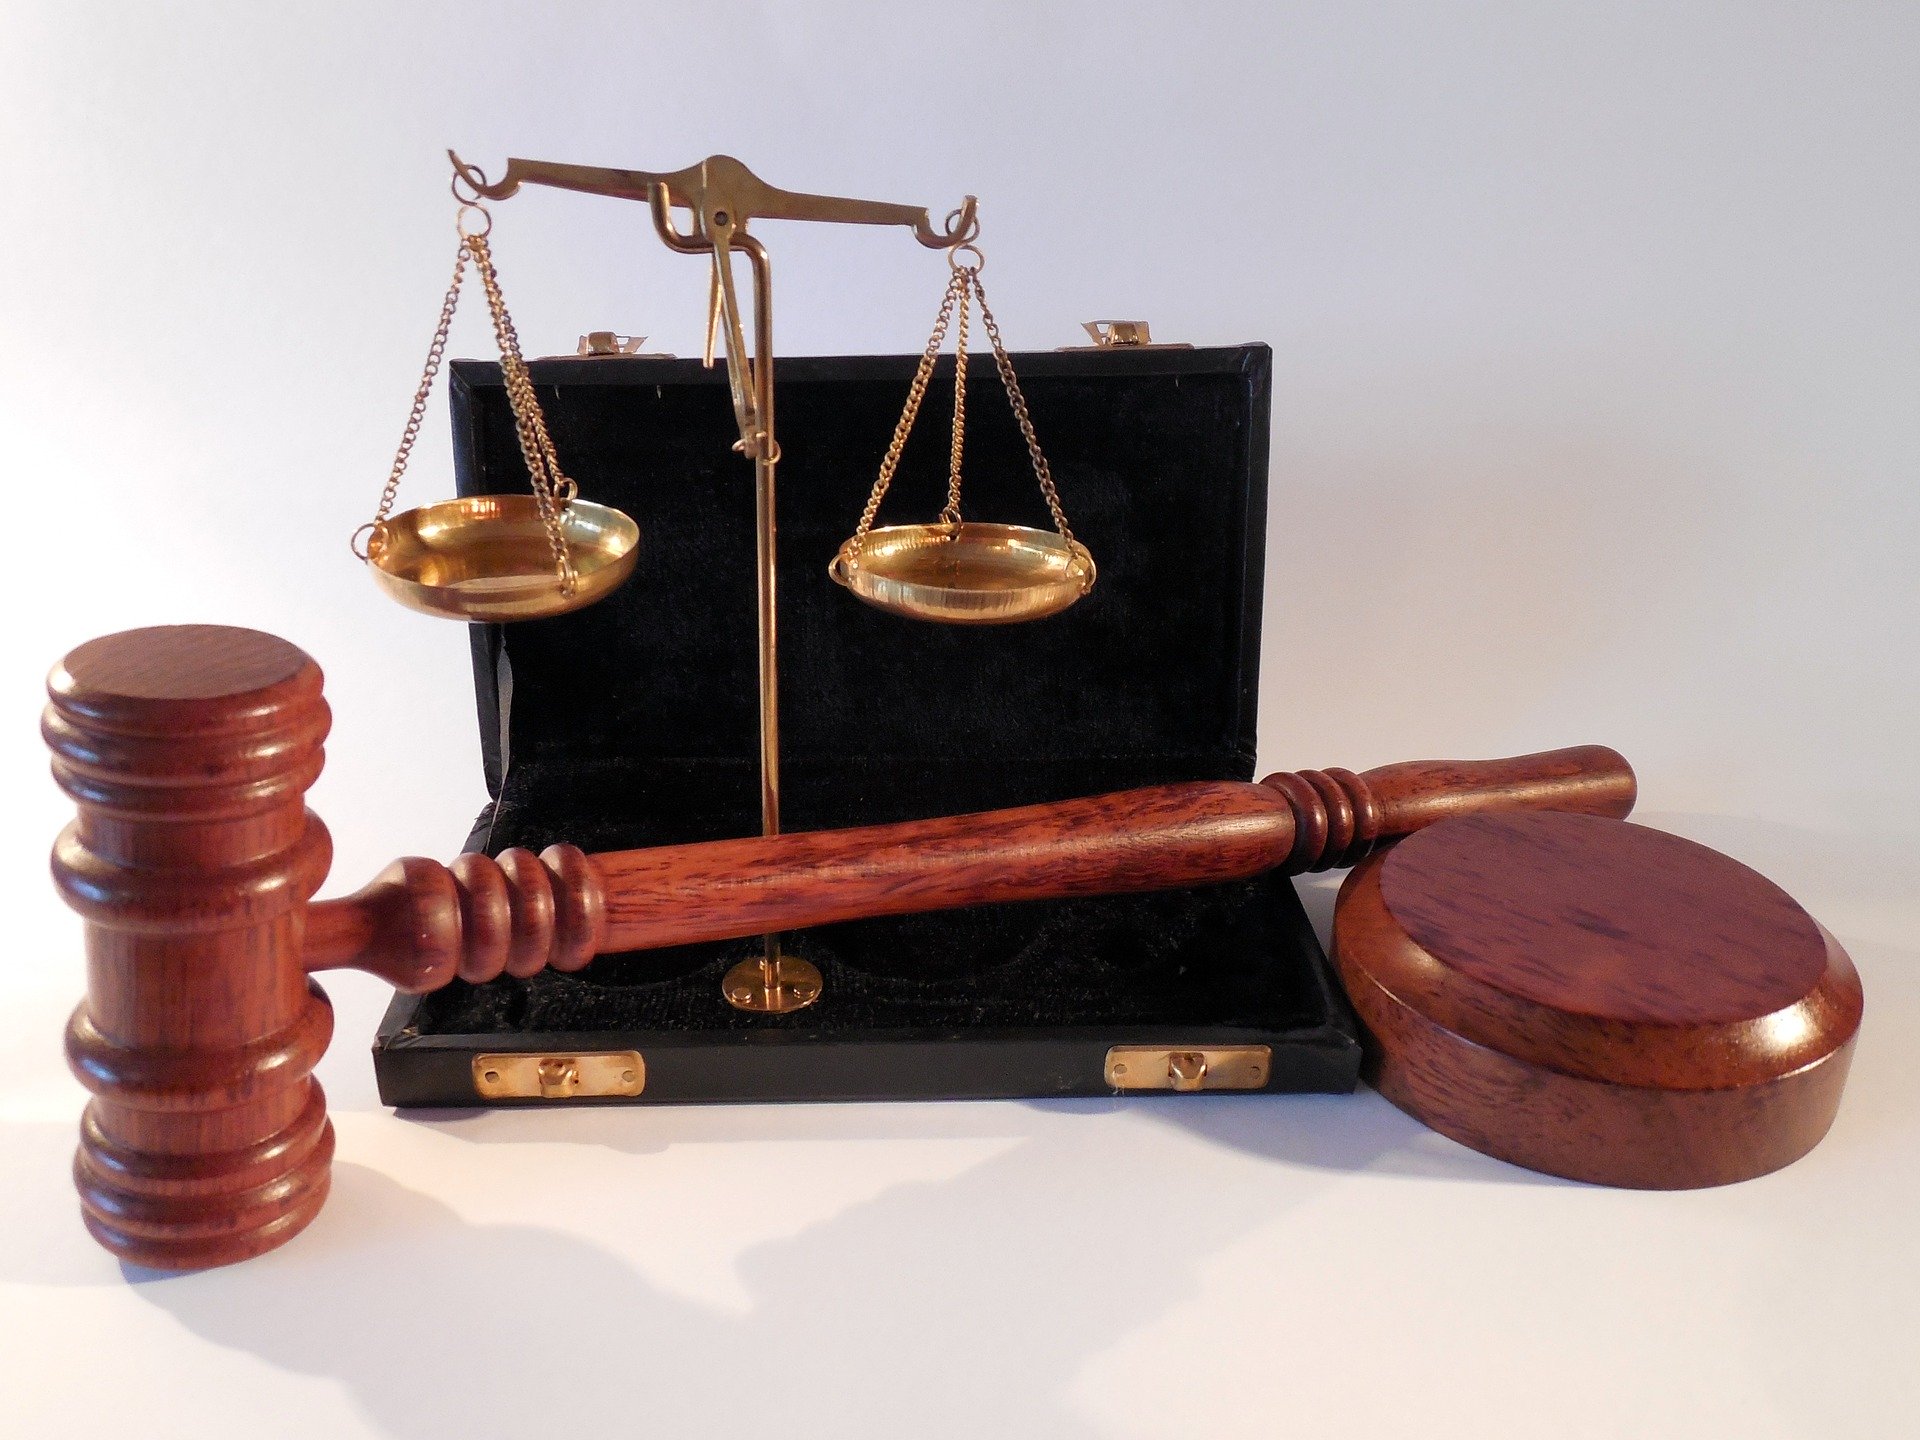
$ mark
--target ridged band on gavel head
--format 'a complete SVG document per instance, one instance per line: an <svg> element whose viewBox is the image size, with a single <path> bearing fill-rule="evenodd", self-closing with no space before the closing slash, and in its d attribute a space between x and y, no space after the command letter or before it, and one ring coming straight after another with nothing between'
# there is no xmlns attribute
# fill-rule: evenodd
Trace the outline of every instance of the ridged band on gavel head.
<svg viewBox="0 0 1920 1440"><path fill-rule="evenodd" d="M332 851L325 827L304 808L304 792L319 772L329 719L317 667L296 647L256 631L192 625L107 636L75 650L51 676L43 728L57 781L76 803L78 816L57 841L52 866L57 887L87 924L88 994L68 1026L67 1051L74 1072L94 1096L83 1120L75 1173L87 1226L108 1249L132 1262L158 1268L194 1268L246 1258L281 1243L313 1218L326 1194L333 1141L322 1094L309 1075L331 1036L331 1009L299 966L300 910L325 877Z"/></svg>
<svg viewBox="0 0 1920 1440"><path fill-rule="evenodd" d="M76 1077L98 1098L84 1112L73 1172L88 1230L113 1253L156 1269L189 1269L232 1262L272 1248L310 1222L327 1195L334 1140L322 1088L308 1077L332 1037L332 1008L317 986L310 987L312 1003L290 1029L244 1048L225 1051L142 1051L115 1046L99 1035L84 1004L74 1013L67 1032L67 1058ZM151 1138L130 1142L122 1137L172 1126L178 1139L233 1125L238 1111L283 1110L294 1096L304 1097L292 1120L258 1139L211 1150L155 1148Z"/></svg>
<svg viewBox="0 0 1920 1440"><path fill-rule="evenodd" d="M1362 777L1348 770L1336 768L1276 773L1259 782L1279 792L1286 799L1295 819L1294 847L1280 868L1288 874L1351 867L1371 852L1380 839L1381 819L1378 805Z"/></svg>

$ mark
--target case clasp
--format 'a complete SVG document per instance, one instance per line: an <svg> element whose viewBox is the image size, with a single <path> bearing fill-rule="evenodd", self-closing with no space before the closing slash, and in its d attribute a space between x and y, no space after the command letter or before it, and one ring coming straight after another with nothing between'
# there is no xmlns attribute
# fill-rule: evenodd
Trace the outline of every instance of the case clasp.
<svg viewBox="0 0 1920 1440"><path fill-rule="evenodd" d="M1114 348L1152 345L1149 323L1143 320L1086 321L1082 326L1098 348Z"/></svg>
<svg viewBox="0 0 1920 1440"><path fill-rule="evenodd" d="M593 358L628 357L658 359L675 357L669 352L646 352L643 348L648 337L621 334L611 331L595 331L579 336L576 356Z"/></svg>
<svg viewBox="0 0 1920 1440"><path fill-rule="evenodd" d="M1149 322L1142 320L1108 320L1084 322L1082 327L1093 341L1092 346L1068 346L1058 347L1065 352L1107 351L1136 349L1147 350L1190 350L1194 348L1189 342L1157 342L1152 339Z"/></svg>
<svg viewBox="0 0 1920 1440"><path fill-rule="evenodd" d="M643 1057L636 1050L572 1054L496 1053L478 1055L471 1064L475 1091L482 1099L541 1099L550 1100L639 1096L645 1088L646 1069Z"/></svg>
<svg viewBox="0 0 1920 1440"><path fill-rule="evenodd" d="M639 355L647 337L622 335L612 331L594 331L580 336L576 353L582 356L600 356Z"/></svg>
<svg viewBox="0 0 1920 1440"><path fill-rule="evenodd" d="M1107 1083L1116 1090L1167 1090L1190 1092L1205 1090L1258 1090L1266 1085L1270 1069L1271 1047L1263 1044L1171 1047L1130 1045L1111 1047L1104 1063Z"/></svg>

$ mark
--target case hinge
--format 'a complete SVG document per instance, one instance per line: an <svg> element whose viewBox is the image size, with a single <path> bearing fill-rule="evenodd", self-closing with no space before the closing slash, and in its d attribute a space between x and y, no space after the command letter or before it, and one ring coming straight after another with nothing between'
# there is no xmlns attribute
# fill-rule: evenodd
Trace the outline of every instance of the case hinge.
<svg viewBox="0 0 1920 1440"><path fill-rule="evenodd" d="M643 1092L646 1079L645 1061L637 1050L564 1054L512 1053L481 1054L471 1062L475 1090L482 1099L534 1099L555 1100L604 1097L637 1096Z"/></svg>
<svg viewBox="0 0 1920 1440"><path fill-rule="evenodd" d="M1206 1090L1254 1090L1264 1087L1269 1076L1271 1049L1267 1044L1247 1044L1220 1046L1114 1046L1107 1053L1105 1068L1106 1083L1118 1090L1169 1090L1186 1092Z"/></svg>

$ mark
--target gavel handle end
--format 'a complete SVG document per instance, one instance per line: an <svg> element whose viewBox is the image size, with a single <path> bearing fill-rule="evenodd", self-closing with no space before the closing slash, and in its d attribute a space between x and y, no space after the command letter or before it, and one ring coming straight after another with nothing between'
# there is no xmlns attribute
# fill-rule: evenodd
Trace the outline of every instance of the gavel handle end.
<svg viewBox="0 0 1920 1440"><path fill-rule="evenodd" d="M1427 761L1393 765L1366 772L1363 777L1389 819L1388 828L1396 832L1416 829L1456 815L1516 810L1546 810L1623 818L1631 812L1637 800L1637 780L1631 765L1616 751L1603 745L1585 745L1488 761Z"/></svg>

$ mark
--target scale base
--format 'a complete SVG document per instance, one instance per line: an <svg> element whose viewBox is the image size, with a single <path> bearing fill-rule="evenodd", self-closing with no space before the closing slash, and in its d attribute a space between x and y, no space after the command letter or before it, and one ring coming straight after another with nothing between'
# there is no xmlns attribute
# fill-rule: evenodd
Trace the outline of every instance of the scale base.
<svg viewBox="0 0 1920 1440"><path fill-rule="evenodd" d="M823 978L817 967L807 961L781 955L741 961L729 970L722 981L722 992L728 1003L738 1009L755 1013L786 1014L808 1007L819 999L823 990Z"/></svg>

